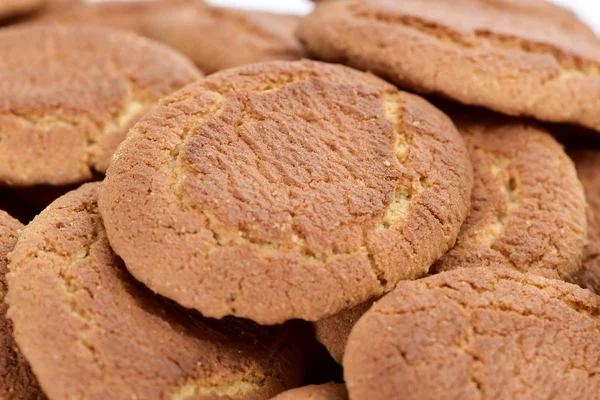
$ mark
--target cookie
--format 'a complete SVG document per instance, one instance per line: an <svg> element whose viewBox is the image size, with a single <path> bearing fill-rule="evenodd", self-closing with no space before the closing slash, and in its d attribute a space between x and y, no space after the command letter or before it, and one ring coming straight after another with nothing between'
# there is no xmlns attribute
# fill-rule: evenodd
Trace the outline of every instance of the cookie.
<svg viewBox="0 0 600 400"><path fill-rule="evenodd" d="M507 0L463 0L450 2L441 0L412 1L406 0L354 0L325 2L301 23L298 34L310 53L323 60L346 63L357 68L371 71L401 86L420 92L437 94L465 104L482 106L507 114L532 117L545 121L576 124L600 131L600 41L591 30L570 13L546 2Z"/></svg>
<svg viewBox="0 0 600 400"><path fill-rule="evenodd" d="M503 268L474 268L450 271L420 280L400 283L396 289L379 301L359 321L351 332L344 358L344 374L351 399L466 399L595 399L600 390L600 379L596 373L600 365L600 297L575 285Z"/></svg>
<svg viewBox="0 0 600 400"><path fill-rule="evenodd" d="M461 268L492 266L506 267L547 277L572 282L581 269L582 258L587 239L586 204L585 195L573 163L556 140L542 128L527 122L464 109L451 115L469 150L474 171L474 185L471 201L471 212L462 227L455 246L433 266L432 271L437 272Z"/></svg>
<svg viewBox="0 0 600 400"><path fill-rule="evenodd" d="M110 249L97 207L97 184L87 184L59 199L37 217L22 233L11 257L8 301L10 305L9 316L14 322L15 338L49 398L110 399L268 398L300 384L302 379L300 345L289 325L270 328L263 328L246 321L231 319L220 321L205 319L153 293L130 276L119 259Z"/></svg>
<svg viewBox="0 0 600 400"><path fill-rule="evenodd" d="M18 231L22 229L22 225L3 211L0 211L0 399L40 399L44 397L28 364L21 354L16 345L13 338L11 321L6 318L7 306L5 299L7 291L6 276L8 269L8 254L13 248L17 240Z"/></svg>
<svg viewBox="0 0 600 400"><path fill-rule="evenodd" d="M376 77L341 66L308 61L259 63L214 74L165 99L134 127L112 161L100 193L99 205L113 249L123 258L130 272L153 290L209 317L220 318L229 315L247 318L262 324L275 324L294 318L316 321L391 290L400 279L414 279L426 274L429 266L452 246L469 209L472 169L464 143L448 117L421 98L400 91Z"/></svg>
<svg viewBox="0 0 600 400"><path fill-rule="evenodd" d="M342 311L332 316L316 322L313 325L316 337L319 342L323 344L331 356L337 363L342 364L343 357L348 338L352 329L361 316L369 310L374 303L374 299L354 307Z"/></svg>
<svg viewBox="0 0 600 400"><path fill-rule="evenodd" d="M273 398L272 400L348 400L348 394L344 384L337 384L332 382L332 383L317 385L311 385L287 391Z"/></svg>
<svg viewBox="0 0 600 400"><path fill-rule="evenodd" d="M588 243L584 253L583 262L583 267L576 279L576 283L597 293L600 293L600 150L586 149L572 149L569 154L575 163L579 177L585 190L588 206Z"/></svg>
<svg viewBox="0 0 600 400"><path fill-rule="evenodd" d="M0 185L18 186L49 185L66 185L91 179L95 173L104 173L115 149L124 138L129 128L160 98L201 77L201 75L189 60L166 47L135 35L100 28L30 25L0 31L0 76L4 77L0 82L0 170Z"/></svg>
<svg viewBox="0 0 600 400"><path fill-rule="evenodd" d="M16 16L33 12L42 8L46 2L46 0L2 0L0 3L0 19L3 19Z"/></svg>
<svg viewBox="0 0 600 400"><path fill-rule="evenodd" d="M80 23L108 25L131 30L166 44L178 50L195 62L200 69L206 73L257 62L273 60L299 60L305 53L294 33L300 20L297 16L210 6L199 0L159 0L142 2L111 2L87 5L50 16L49 21L65 23Z"/></svg>

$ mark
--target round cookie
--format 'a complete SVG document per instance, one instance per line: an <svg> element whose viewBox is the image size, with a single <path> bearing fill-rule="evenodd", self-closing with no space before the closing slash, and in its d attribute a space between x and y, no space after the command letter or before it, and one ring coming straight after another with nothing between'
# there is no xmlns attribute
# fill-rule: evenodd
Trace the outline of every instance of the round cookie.
<svg viewBox="0 0 600 400"><path fill-rule="evenodd" d="M5 300L7 290L6 275L8 271L8 255L16 243L18 232L22 229L22 225L3 211L0 211L0 399L43 399L44 397L28 364L19 351L13 339L12 324L6 317L8 306Z"/></svg>
<svg viewBox="0 0 600 400"><path fill-rule="evenodd" d="M134 127L111 163L100 193L99 205L111 244L135 277L157 292L214 319L232 315L251 319L262 324L274 324L295 318L316 321L388 291L401 279L414 279L426 274L430 265L452 246L468 211L473 172L463 141L448 117L419 97L403 92L376 77L341 66L304 61L257 64L214 74L166 99Z"/></svg>
<svg viewBox="0 0 600 400"><path fill-rule="evenodd" d="M417 281L401 282L396 289L379 301L359 321L351 332L344 358L344 375L350 396L353 400L404 399L540 399L595 399L600 389L600 377L595 373L600 366L600 297L575 285L503 268L473 268L446 272Z"/></svg>
<svg viewBox="0 0 600 400"><path fill-rule="evenodd" d="M432 271L438 272L460 268L491 266L506 267L547 277L572 282L581 269L582 258L587 239L586 204L585 195L573 163L565 153L561 145L540 127L527 122L468 110L450 113L459 131L463 136L470 153L474 171L474 185L471 201L471 212L462 227L455 246L433 266Z"/></svg>
<svg viewBox="0 0 600 400"><path fill-rule="evenodd" d="M272 400L348 400L348 394L344 385L331 382L326 384L316 385L311 385L287 391L273 398Z"/></svg>
<svg viewBox="0 0 600 400"><path fill-rule="evenodd" d="M584 253L583 262L583 267L576 280L576 283L597 293L600 293L600 150L594 149L578 149L569 151L569 154L575 163L579 177L585 190L588 206L588 243Z"/></svg>
<svg viewBox="0 0 600 400"><path fill-rule="evenodd" d="M153 293L131 277L109 246L96 204L98 184L87 184L59 199L37 217L22 233L11 257L8 301L10 305L9 316L14 322L16 340L49 398L108 399L177 399L198 398L249 399L268 398L300 384L302 379L301 346L291 326L263 328L249 322L233 319L218 321L205 319Z"/></svg>
<svg viewBox="0 0 600 400"><path fill-rule="evenodd" d="M316 338L327 350L331 356L337 363L342 364L343 357L348 338L352 329L361 316L371 308L376 300L372 299L364 303L342 311L332 316L313 323Z"/></svg>
<svg viewBox="0 0 600 400"><path fill-rule="evenodd" d="M64 23L107 25L130 30L166 44L178 50L189 57L200 69L206 73L257 62L273 60L299 60L305 53L294 33L300 20L297 16L210 6L199 0L155 0L157 1L135 2L118 1L86 5L45 17L45 21Z"/></svg>
<svg viewBox="0 0 600 400"><path fill-rule="evenodd" d="M160 98L201 77L191 62L167 47L132 34L91 27L69 27L38 25L3 29L0 33L0 77L0 134L0 185L23 186L44 185L64 185L89 180L97 173L104 173L115 149L124 138L129 128Z"/></svg>
<svg viewBox="0 0 600 400"><path fill-rule="evenodd" d="M27 14L40 9L44 6L47 0L2 0L0 3L0 20L7 18L24 14Z"/></svg>
<svg viewBox="0 0 600 400"><path fill-rule="evenodd" d="M324 2L301 23L298 34L310 53L324 60L343 63L373 72L401 86L425 93L435 93L465 104L483 106L506 114L528 116L546 121L576 124L600 131L600 41L591 30L570 13L548 3L538 1L496 0L462 0L449 2L444 0L354 0Z"/></svg>

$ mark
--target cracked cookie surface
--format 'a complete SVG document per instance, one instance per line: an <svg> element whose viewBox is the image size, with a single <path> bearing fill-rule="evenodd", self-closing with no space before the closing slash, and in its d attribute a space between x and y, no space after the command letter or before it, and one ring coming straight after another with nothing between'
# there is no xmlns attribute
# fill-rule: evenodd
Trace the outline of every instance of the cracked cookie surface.
<svg viewBox="0 0 600 400"><path fill-rule="evenodd" d="M396 289L381 300L361 318L351 333L344 358L345 379L351 399L437 399L442 398L465 399L535 399L546 398L569 399L595 399L600 389L600 331L600 297L575 285L505 269L473 268L446 272L417 281L399 283Z"/></svg>
<svg viewBox="0 0 600 400"><path fill-rule="evenodd" d="M332 382L332 383L317 385L311 385L287 391L273 398L272 400L348 400L348 394L344 384L337 384Z"/></svg>
<svg viewBox="0 0 600 400"><path fill-rule="evenodd" d="M591 30L567 11L561 12L556 6L530 1L462 0L449 2L444 0L355 0L342 2L327 2L321 5L301 23L298 33L309 52L326 61L346 63L357 68L368 70L403 87L444 96L465 104L483 106L509 115L529 116L546 121L578 124L600 132L600 41Z"/></svg>
<svg viewBox="0 0 600 400"><path fill-rule="evenodd" d="M130 135L116 154L100 192L99 206L113 247L135 277L160 294L213 318L235 315L270 325L294 318L317 320L390 290L401 279L413 279L424 275L431 264L452 246L469 207L473 171L463 141L448 117L419 97L405 93L371 75L340 66L304 61L263 63L217 73L164 100L132 129Z"/></svg>
<svg viewBox="0 0 600 400"><path fill-rule="evenodd" d="M42 387L50 398L105 399L163 399L180 400L193 398L228 399L257 399L268 398L300 384L302 379L301 345L289 325L267 328L232 318L220 321L206 319L155 294L133 279L109 246L97 207L98 184L87 184L55 201L23 231L11 256L8 301L10 305L9 316L14 322L16 340L31 365Z"/></svg>
<svg viewBox="0 0 600 400"><path fill-rule="evenodd" d="M62 11L45 17L41 21L78 24L82 22L92 24L107 25L129 30L166 44L178 50L190 58L204 72L208 74L224 69L268 60L299 60L305 53L294 33L300 20L298 16L211 6L200 0L164 0L147 2L134 2L120 1L83 5L66 12Z"/></svg>
<svg viewBox="0 0 600 400"><path fill-rule="evenodd" d="M584 187L588 206L588 243L584 252L583 261L583 267L576 279L576 283L595 292L600 295L600 150L596 149L573 149L568 152L575 163L579 177Z"/></svg>
<svg viewBox="0 0 600 400"><path fill-rule="evenodd" d="M8 254L12 251L17 240L18 233L22 229L22 225L3 211L0 211L0 399L24 399L31 400L44 398L35 378L27 362L23 357L18 349L13 337L13 329L11 321L6 318L8 306L6 302L7 287L6 278L8 271Z"/></svg>
<svg viewBox="0 0 600 400"><path fill-rule="evenodd" d="M201 77L201 75L189 60L168 48L132 34L93 27L65 27L45 25L30 25L5 29L0 32L0 77L0 134L0 184L17 186L48 185L66 185L91 179L94 174L104 172L115 149L124 138L129 128L160 98Z"/></svg>
<svg viewBox="0 0 600 400"><path fill-rule="evenodd" d="M460 268L492 266L506 267L547 277L572 282L580 272L585 244L587 240L586 203L584 192L573 163L556 140L542 128L527 122L464 109L450 114L466 143L470 153L474 171L474 186L471 201L471 212L462 227L455 246L434 265L433 270L437 272Z"/></svg>

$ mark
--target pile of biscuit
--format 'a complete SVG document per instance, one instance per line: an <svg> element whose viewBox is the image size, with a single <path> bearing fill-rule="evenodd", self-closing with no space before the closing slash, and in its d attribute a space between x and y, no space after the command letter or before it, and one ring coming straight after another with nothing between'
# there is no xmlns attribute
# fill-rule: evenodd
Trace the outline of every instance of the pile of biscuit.
<svg viewBox="0 0 600 400"><path fill-rule="evenodd" d="M306 18L216 7L197 0L86 3L46 0L0 0L0 209L0 292L0 399L122 399L126 400L257 399L361 400L366 399L599 399L600 395L600 38L571 12L543 0L322 0Z"/></svg>

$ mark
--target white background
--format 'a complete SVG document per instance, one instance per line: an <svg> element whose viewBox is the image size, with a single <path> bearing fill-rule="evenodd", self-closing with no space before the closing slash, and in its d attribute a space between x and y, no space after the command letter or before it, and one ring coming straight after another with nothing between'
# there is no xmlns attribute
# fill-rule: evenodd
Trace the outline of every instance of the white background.
<svg viewBox="0 0 600 400"><path fill-rule="evenodd" d="M245 8L260 9L288 13L305 14L309 13L312 8L312 3L308 0L207 0L207 2L220 5L225 5ZM570 8L578 14L582 18L595 28L596 32L600 33L600 0L551 0L554 2Z"/></svg>

